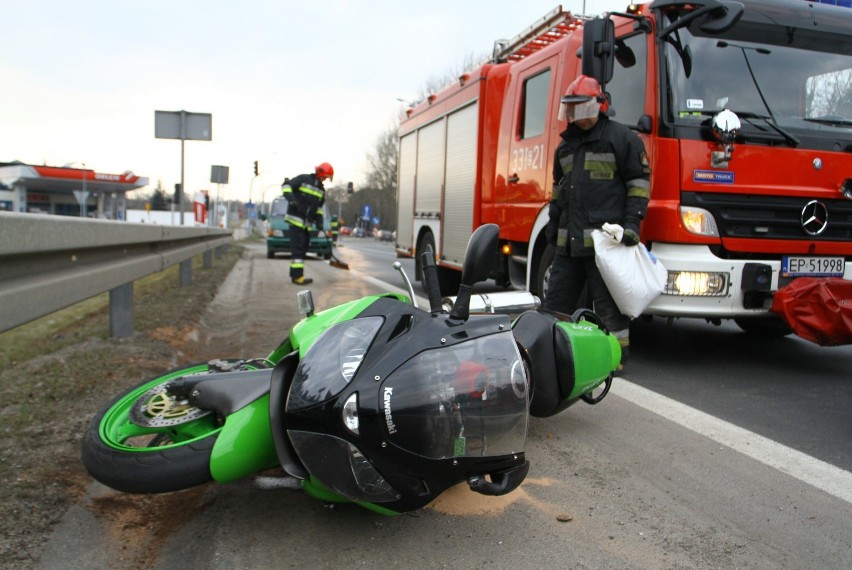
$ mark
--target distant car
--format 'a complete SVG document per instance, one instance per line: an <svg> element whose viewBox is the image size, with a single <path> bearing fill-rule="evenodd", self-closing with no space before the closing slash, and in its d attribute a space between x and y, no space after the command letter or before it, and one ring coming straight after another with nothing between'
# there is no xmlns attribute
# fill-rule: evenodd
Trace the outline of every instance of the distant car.
<svg viewBox="0 0 852 570"><path fill-rule="evenodd" d="M342 235L350 235L352 231L352 229L348 226L341 226L338 232Z"/></svg>
<svg viewBox="0 0 852 570"><path fill-rule="evenodd" d="M362 238L366 236L366 232L363 228L359 227L353 229L351 234L353 237L357 237Z"/></svg>
<svg viewBox="0 0 852 570"><path fill-rule="evenodd" d="M268 230L267 245L267 257L271 259L278 253L290 253L289 226L284 220L288 202L286 198L281 197L275 199L272 203L267 221ZM329 259L331 255L329 240L323 232L321 236L317 229L310 231L311 236L308 249L308 253L313 253L325 259ZM325 232L330 232L330 218L328 212L324 212L323 221Z"/></svg>
<svg viewBox="0 0 852 570"><path fill-rule="evenodd" d="M380 241L387 241L389 242L394 241L394 236L392 231L386 230L379 230L377 237Z"/></svg>

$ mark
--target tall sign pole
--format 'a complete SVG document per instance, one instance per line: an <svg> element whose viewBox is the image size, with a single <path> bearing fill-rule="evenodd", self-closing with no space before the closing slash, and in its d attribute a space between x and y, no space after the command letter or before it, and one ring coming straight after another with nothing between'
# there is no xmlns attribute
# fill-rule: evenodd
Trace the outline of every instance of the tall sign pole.
<svg viewBox="0 0 852 570"><path fill-rule="evenodd" d="M180 190L178 194L178 201L180 212L180 225L184 223L183 197L186 193L185 178L185 149L184 144L186 140L212 141L212 113L194 113L183 111L155 111L155 138L172 139L179 139L181 143L181 157Z"/></svg>

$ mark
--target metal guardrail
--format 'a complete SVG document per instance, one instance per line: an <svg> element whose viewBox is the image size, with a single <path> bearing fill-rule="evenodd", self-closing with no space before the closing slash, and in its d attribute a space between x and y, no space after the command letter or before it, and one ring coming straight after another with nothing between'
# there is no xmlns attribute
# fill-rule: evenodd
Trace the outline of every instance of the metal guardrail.
<svg viewBox="0 0 852 570"><path fill-rule="evenodd" d="M106 291L119 290L137 279L155 273L231 241L231 231L217 228L173 226L84 219L49 215L0 212L0 333Z"/></svg>

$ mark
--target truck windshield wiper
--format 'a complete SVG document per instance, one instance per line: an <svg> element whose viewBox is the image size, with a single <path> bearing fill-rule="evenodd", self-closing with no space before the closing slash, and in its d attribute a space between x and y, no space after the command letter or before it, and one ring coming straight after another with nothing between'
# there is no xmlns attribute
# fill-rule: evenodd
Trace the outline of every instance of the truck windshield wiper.
<svg viewBox="0 0 852 570"><path fill-rule="evenodd" d="M830 126L847 127L852 127L852 120L839 117L807 117L802 120L806 121Z"/></svg>
<svg viewBox="0 0 852 570"><path fill-rule="evenodd" d="M762 116L754 114L743 113L738 115L744 119L755 118L764 120L771 128L784 137L785 142L790 146L797 147L801 143L797 138L779 126L754 72L750 61L747 52L749 50L761 55L768 55L772 52L765 48L754 48L749 46L739 45L723 41L717 41L716 46L720 48L726 48L731 47L740 50L743 56L750 76L760 98L769 116Z"/></svg>
<svg viewBox="0 0 852 570"><path fill-rule="evenodd" d="M783 137L786 144L793 147L799 146L800 142L798 138L781 127L768 116L746 111L740 111L732 110L739 118L743 119L756 128L761 128L752 121L756 119L765 122L770 128ZM692 110L688 113L711 117L721 112L721 109L715 110L706 109L697 111ZM852 120L845 124L852 125ZM817 122L822 119L816 119ZM838 121L832 121L833 124Z"/></svg>
<svg viewBox="0 0 852 570"><path fill-rule="evenodd" d="M734 111L739 117L746 120L751 124L755 126L749 119L760 119L776 132L782 136L787 144L792 147L796 147L800 145L800 140L777 124L772 117L749 112Z"/></svg>

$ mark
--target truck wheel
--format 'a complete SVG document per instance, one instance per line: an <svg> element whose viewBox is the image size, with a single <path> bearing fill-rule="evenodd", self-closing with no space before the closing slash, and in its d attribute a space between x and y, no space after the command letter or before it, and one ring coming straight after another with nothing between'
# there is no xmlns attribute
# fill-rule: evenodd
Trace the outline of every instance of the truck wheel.
<svg viewBox="0 0 852 570"><path fill-rule="evenodd" d="M547 286L549 281L550 268L555 256L555 248L549 243L545 248L542 254L537 267L537 272L534 283L535 293L544 301L546 297Z"/></svg>
<svg viewBox="0 0 852 570"><path fill-rule="evenodd" d="M748 334L768 338L781 338L792 333L792 329L779 317L775 316L767 316L765 317L751 317L735 318L734 321L739 327L742 330Z"/></svg>
<svg viewBox="0 0 852 570"><path fill-rule="evenodd" d="M267 251L267 255L266 253L268 259L273 259L274 257L274 253L270 251Z"/></svg>

